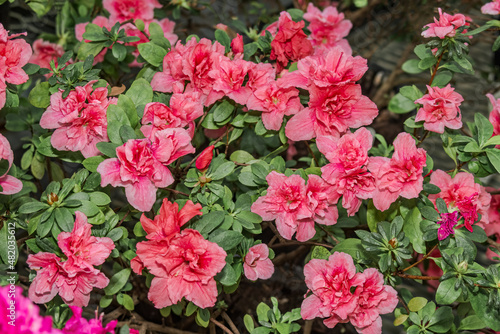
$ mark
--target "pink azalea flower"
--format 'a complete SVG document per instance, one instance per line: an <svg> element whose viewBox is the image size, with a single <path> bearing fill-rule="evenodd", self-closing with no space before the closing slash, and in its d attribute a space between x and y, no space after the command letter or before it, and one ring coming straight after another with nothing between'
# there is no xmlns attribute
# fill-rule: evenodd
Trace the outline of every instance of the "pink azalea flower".
<svg viewBox="0 0 500 334"><path fill-rule="evenodd" d="M208 74L214 81L213 88L214 91L222 93L241 105L245 105L252 92L251 88L243 85L245 79L251 67L250 62L240 59L236 59L232 60L224 56L219 56L214 59L214 63L212 68Z"/></svg>
<svg viewBox="0 0 500 334"><path fill-rule="evenodd" d="M69 306L73 314L71 318L67 322L62 330L63 334L102 334L115 333L115 328L118 321L114 320L110 322L104 327L103 323L103 319L104 313L102 313L98 319L97 309L95 312L95 318L88 320L82 317L82 308L74 306Z"/></svg>
<svg viewBox="0 0 500 334"><path fill-rule="evenodd" d="M374 176L376 181L376 188L373 194L373 202L376 208L381 211L387 210L393 202L395 202L399 196L409 199L418 197L423 188L423 169L426 165L426 153L424 149L416 147L415 141L409 133L400 133L394 141L394 153L391 159L383 157L372 157L368 164L368 168Z"/></svg>
<svg viewBox="0 0 500 334"><path fill-rule="evenodd" d="M96 88L92 93L92 86L96 81L92 81L83 87L78 87L73 91L63 100L61 90L51 96L51 103L43 115L40 121L40 127L47 129L56 129L52 135L51 139L51 143L54 148L65 151L80 151L85 158L102 154L95 145L99 142L108 141L106 112L109 105L117 102L116 98L107 98L107 88L103 87Z"/></svg>
<svg viewBox="0 0 500 334"><path fill-rule="evenodd" d="M156 199L156 190L167 186L173 183L174 179L167 165L183 155L194 153L195 149L190 143L191 139L186 130L177 128L157 131L151 139L132 139L116 149L117 157L105 160L98 166L97 170L101 175L101 186L103 187L110 183L113 187L124 186L127 199L132 206L141 211L150 211Z"/></svg>
<svg viewBox="0 0 500 334"><path fill-rule="evenodd" d="M351 256L345 253L335 252L328 260L314 259L308 262L304 267L305 283L312 293L303 302L301 308L301 314L303 319L308 320L318 317L325 318L324 322L327 327L332 328L339 322L347 322L350 315L358 306L358 293L352 293L353 288L362 284L365 278L362 274L356 274L356 269Z"/></svg>
<svg viewBox="0 0 500 334"><path fill-rule="evenodd" d="M285 86L297 87L305 89L309 89L314 86L321 87L339 86L344 85L351 84L359 80L368 69L367 60L359 56L353 57L340 48L333 48L324 53L307 57L298 61L296 71L290 72L283 76L283 82Z"/></svg>
<svg viewBox="0 0 500 334"><path fill-rule="evenodd" d="M52 318L49 316L43 316L40 314L38 306L34 305L30 299L23 296L21 287L15 285L15 291L11 290L10 290L9 286L0 287L0 330L5 334L63 334L59 329L53 328L52 323Z"/></svg>
<svg viewBox="0 0 500 334"><path fill-rule="evenodd" d="M287 137L295 141L304 140L308 140L318 136L337 136L351 128L356 128L365 125L369 125L378 114L377 106L368 97L361 95L361 85L351 84L339 87L317 88L313 87L310 91L311 95L309 103L309 107L304 109L291 118L285 129Z"/></svg>
<svg viewBox="0 0 500 334"><path fill-rule="evenodd" d="M165 198L160 209L159 214L155 216L154 220L149 219L143 213L140 220L140 221L146 233L147 233L146 238L150 240L161 240L168 239L179 233L182 226L195 216L202 215L201 211L202 207L199 203L195 204L191 201L189 199L180 211L177 203L172 203L166 198Z"/></svg>
<svg viewBox="0 0 500 334"><path fill-rule="evenodd" d="M500 14L500 0L495 0L486 4L481 7L481 11L483 14L496 15Z"/></svg>
<svg viewBox="0 0 500 334"><path fill-rule="evenodd" d="M322 176L324 180L333 186L339 197L343 195L342 206L347 209L348 215L352 216L358 211L363 199L371 198L372 194L375 189L375 180L372 174L368 171L366 167L369 161L368 152L372 145L373 138L370 132L364 128L360 128L354 133L347 133L337 140L333 137L318 137L317 142L318 149L326 156L330 163L322 167Z"/></svg>
<svg viewBox="0 0 500 334"><path fill-rule="evenodd" d="M465 225L468 230L473 231L471 226L477 219L477 213L483 215L479 224L483 227L489 223L488 214L489 207L491 200L491 195L481 186L474 181L474 175L464 172L457 173L454 178L442 170L436 170L431 175L430 183L436 185L441 189L441 193L429 195L429 199L435 204L437 198L442 198L445 202L451 211L458 209L465 219Z"/></svg>
<svg viewBox="0 0 500 334"><path fill-rule="evenodd" d="M8 167L4 174L0 176L0 185L2 188L0 194L9 195L17 193L21 190L23 186L22 182L18 179L14 177L7 174L13 164L14 154L11 148L9 141L0 133L0 160L8 160Z"/></svg>
<svg viewBox="0 0 500 334"><path fill-rule="evenodd" d="M245 256L243 266L245 276L250 280L255 281L260 278L261 279L269 279L274 272L274 266L272 262L269 258L269 247L265 244L257 244L250 248L248 252Z"/></svg>
<svg viewBox="0 0 500 334"><path fill-rule="evenodd" d="M422 108L418 110L415 121L417 122L424 121L424 129L432 132L443 133L445 127L452 129L460 129L462 126L461 115L459 107L464 100L460 94L454 91L454 90L449 83L447 86L443 88L427 86L428 92L429 93L414 102L417 103L422 104Z"/></svg>
<svg viewBox="0 0 500 334"><path fill-rule="evenodd" d="M41 252L29 255L27 262L30 268L36 270L37 274L29 289L29 298L36 303L47 303L58 293L66 304L82 307L89 305L90 293L94 287L102 289L108 285L109 279L101 272L92 266L102 264L114 248L114 244L111 239L104 237L100 238L91 236L91 226L87 221L87 217L77 210L74 227L71 233L61 232L58 237L58 243L67 260L63 261L53 253Z"/></svg>
<svg viewBox="0 0 500 334"><path fill-rule="evenodd" d="M27 82L29 78L22 68L23 66L27 64L32 54L32 50L29 44L22 39L12 39L23 34L15 34L9 36L8 31L4 29L3 25L0 22L0 109L3 108L6 102L6 83L17 85Z"/></svg>
<svg viewBox="0 0 500 334"><path fill-rule="evenodd" d="M249 98L246 104L248 109L262 111L262 120L266 129L278 131L281 127L284 115L293 115L300 111L303 107L300 101L299 92L296 88L291 87L287 88L283 88L277 83L271 80L271 82L256 89L254 93Z"/></svg>
<svg viewBox="0 0 500 334"><path fill-rule="evenodd" d="M349 320L360 334L382 334L382 320L379 314L385 314L393 312L398 303L397 291L389 285L384 285L384 279L382 274L375 268L368 268L361 274L365 280L361 285L356 288L356 295L358 295L358 301L357 306L353 312L349 315Z"/></svg>
<svg viewBox="0 0 500 334"><path fill-rule="evenodd" d="M490 204L488 211L488 215L489 223L484 225L485 232L488 236L495 235L500 236L500 194L492 194ZM495 192L499 190L492 188L485 188L489 192Z"/></svg>
<svg viewBox="0 0 500 334"><path fill-rule="evenodd" d="M440 226L438 230L438 238L439 240L443 240L445 239L452 234L456 233L455 232L454 228L460 218L459 215L459 211L455 211L451 213L440 213L441 220L437 222Z"/></svg>
<svg viewBox="0 0 500 334"><path fill-rule="evenodd" d="M441 8L439 8L439 20L434 17L434 23L431 23L424 26L424 28L428 27L428 29L424 30L421 35L426 38L437 37L443 39L446 37L454 37L456 33L456 29L466 25L466 19L464 15L460 14L451 15L443 12Z"/></svg>
<svg viewBox="0 0 500 334"><path fill-rule="evenodd" d="M277 229L282 236L286 239L291 240L292 236L297 232L297 240L302 241L306 241L310 239L310 221L303 221L307 226L304 231L301 225L300 219L307 219L311 217L311 212L308 207L306 193L306 188L304 179L297 175L291 175L289 178L282 174L273 171L266 177L269 187L265 196L261 196L252 204L251 211L261 216L264 220L269 221L276 220Z"/></svg>
<svg viewBox="0 0 500 334"><path fill-rule="evenodd" d="M57 67L57 58L61 57L64 53L64 50L62 46L57 44L42 40L43 39L37 39L33 44L33 48L34 52L30 59L30 63L36 64L43 68L51 69L50 63L53 59Z"/></svg>
<svg viewBox="0 0 500 334"><path fill-rule="evenodd" d="M291 17L287 12L281 12L278 24L278 31L271 44L271 51L270 60L277 60L278 70L282 69L287 66L289 61L293 62L312 54L313 50L311 43L307 38L307 36L302 30L305 25L304 21L294 22Z"/></svg>
<svg viewBox="0 0 500 334"><path fill-rule="evenodd" d="M500 99L496 100L492 94L488 94L485 96L487 96L491 103L493 107L489 115L489 120L492 124L494 129L493 134L493 136L498 135L500 135L500 106L499 101Z"/></svg>
<svg viewBox="0 0 500 334"><path fill-rule="evenodd" d="M310 22L308 28L311 32L310 39L314 46L318 46L323 45L329 47L336 45L336 43L348 35L352 27L352 23L348 20L344 19L344 14L338 12L337 8L332 6L328 6L322 12L319 8L315 7L313 3L308 4L307 11L303 16L305 20Z"/></svg>
<svg viewBox="0 0 500 334"><path fill-rule="evenodd" d="M275 81L276 77L276 70L271 64L267 63L260 63L256 64L254 63L250 63L250 69L248 73L248 80L246 86L251 88L253 92L262 87L270 84L268 83Z"/></svg>
<svg viewBox="0 0 500 334"><path fill-rule="evenodd" d="M185 298L201 308L211 307L215 305L217 294L217 286L213 277L225 267L226 252L215 243L205 240L197 230L185 229L168 241L152 241L142 242L137 245L137 256L144 265L155 276L152 281L148 297L158 309L178 303L181 299Z"/></svg>
<svg viewBox="0 0 500 334"><path fill-rule="evenodd" d="M113 24L116 22L122 22L126 21L130 19L140 19L144 21L148 21L154 19L154 8L161 8L161 4L156 0L103 0L103 6L110 14L110 20Z"/></svg>
<svg viewBox="0 0 500 334"><path fill-rule="evenodd" d="M338 217L338 212L336 204L340 196L333 187L323 180L320 176L311 174L308 178L306 190L306 195L309 209L312 214L310 220L319 224L326 225L333 225L337 223ZM309 234L311 239L315 235L314 224L310 225L309 231L307 231L305 222L298 225L302 230L303 234Z"/></svg>
<svg viewBox="0 0 500 334"><path fill-rule="evenodd" d="M143 125L140 130L146 137L150 137L154 132L169 128L180 128L189 127L191 133L194 131L194 120L203 115L203 106L200 102L201 95L196 92L181 94L176 92L171 96L170 103L170 107L160 102L156 102L148 103L145 107L144 114L141 122Z"/></svg>

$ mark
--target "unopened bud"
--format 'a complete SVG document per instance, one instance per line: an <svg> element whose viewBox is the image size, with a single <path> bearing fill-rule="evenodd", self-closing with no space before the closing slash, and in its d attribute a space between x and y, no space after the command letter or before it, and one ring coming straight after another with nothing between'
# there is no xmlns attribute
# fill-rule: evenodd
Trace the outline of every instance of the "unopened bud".
<svg viewBox="0 0 500 334"><path fill-rule="evenodd" d="M212 145L203 150L200 155L197 159L195 165L197 169L203 172L207 170L211 162L213 157L213 153L214 145Z"/></svg>
<svg viewBox="0 0 500 334"><path fill-rule="evenodd" d="M52 192L48 195L46 196L48 197L47 202L50 206L51 205L56 202L58 201L58 195Z"/></svg>

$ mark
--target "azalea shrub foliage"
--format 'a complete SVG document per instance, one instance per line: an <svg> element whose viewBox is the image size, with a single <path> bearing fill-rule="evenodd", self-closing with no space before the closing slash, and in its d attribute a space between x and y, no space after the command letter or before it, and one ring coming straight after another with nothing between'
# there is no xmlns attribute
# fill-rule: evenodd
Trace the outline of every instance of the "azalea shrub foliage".
<svg viewBox="0 0 500 334"><path fill-rule="evenodd" d="M157 0L64 1L57 17L57 35L43 35L32 45L0 26L0 105L7 134L0 136L1 239L2 284L0 329L8 333L139 333L162 327L137 317L136 309L147 303L164 317L192 317L198 326L237 333L236 327L254 334L297 332L315 318L329 328L348 327L353 333L382 334L382 315L405 333L500 333L499 191L482 183L484 177L500 173L500 100L489 94L492 107L489 117L476 113L473 122L463 123L461 105L467 99L450 84L455 73L474 74L473 61L469 55L470 41L483 31L500 28L500 22L486 17L500 14L500 0L484 4L485 24L478 25L465 15L437 9L433 21L422 28L423 43L414 47L415 57L401 66L409 73L428 73L428 86L405 85L390 101L389 110L406 115L405 128L391 144L369 127L380 112L358 83L369 66L345 40L353 24L333 5L322 7L313 4L281 12L276 20L262 29L218 24L213 40L192 35L183 41L177 37L173 19L154 17L162 6ZM279 274L275 253L284 244L309 250L298 275L305 282L301 306L285 310L272 295L247 315L230 319L226 297L239 292L242 281L268 280ZM434 135L456 166L451 170L438 170L421 144ZM22 142L17 165L8 139L22 136ZM5 313L14 297L16 310L15 328ZM84 308L97 309L95 318L82 317ZM186 3L172 5L177 14ZM424 289L407 289L423 283ZM500 37L491 48L500 48Z"/></svg>

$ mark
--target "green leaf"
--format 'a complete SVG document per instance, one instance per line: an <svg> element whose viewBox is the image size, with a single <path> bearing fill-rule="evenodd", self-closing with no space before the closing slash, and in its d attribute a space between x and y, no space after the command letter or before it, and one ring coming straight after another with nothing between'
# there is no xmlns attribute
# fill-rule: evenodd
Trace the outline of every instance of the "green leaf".
<svg viewBox="0 0 500 334"><path fill-rule="evenodd" d="M128 281L129 277L131 273L131 269L129 268L125 268L120 271L112 276L108 285L108 286L104 288L104 290L105 294L109 296L117 294L126 284Z"/></svg>
<svg viewBox="0 0 500 334"><path fill-rule="evenodd" d="M124 143L131 139L136 139L136 134L133 128L129 125L122 125L119 130L119 133L120 137Z"/></svg>
<svg viewBox="0 0 500 334"><path fill-rule="evenodd" d="M127 50L125 46L123 44L115 43L112 48L112 53L115 58L120 62L124 60L127 55Z"/></svg>
<svg viewBox="0 0 500 334"><path fill-rule="evenodd" d="M165 38L163 30L159 24L155 22L151 22L149 25L148 30L150 37L151 41L155 43L157 45L168 51L171 47L170 43L167 38Z"/></svg>
<svg viewBox="0 0 500 334"><path fill-rule="evenodd" d="M495 331L500 331L500 308L493 305L489 303L489 291L485 289L480 289L475 293L470 294L470 301L475 313L479 315L483 321L486 327L493 329Z"/></svg>
<svg viewBox="0 0 500 334"><path fill-rule="evenodd" d="M214 122L218 122L216 123L222 122L229 118L235 108L234 105L229 102L225 100L215 107L213 117Z"/></svg>
<svg viewBox="0 0 500 334"><path fill-rule="evenodd" d="M203 215L201 219L194 224L194 228L199 231L203 236L207 235L220 225L221 225L224 220L225 215L225 211L213 211Z"/></svg>
<svg viewBox="0 0 500 334"><path fill-rule="evenodd" d="M404 96L400 93L394 95L389 102L388 109L392 112L398 114L404 114L409 112L415 109L416 107L415 103L411 100Z"/></svg>
<svg viewBox="0 0 500 334"><path fill-rule="evenodd" d="M437 86L441 88L442 88L448 84L451 80L453 76L453 73L450 71L445 71L440 71L435 77L432 83L432 87Z"/></svg>
<svg viewBox="0 0 500 334"><path fill-rule="evenodd" d="M57 225L61 228L62 231L67 232L71 232L73 228L75 219L71 213L67 208L61 207L54 210L54 214Z"/></svg>
<svg viewBox="0 0 500 334"><path fill-rule="evenodd" d="M433 315L430 320L428 329L434 332L439 333L446 333L452 327L454 318L451 307L444 306L437 309Z"/></svg>
<svg viewBox="0 0 500 334"><path fill-rule="evenodd" d="M49 88L50 86L48 82L38 82L35 86L30 92L28 98L29 102L35 107L44 109L48 107L50 104L50 95Z"/></svg>
<svg viewBox="0 0 500 334"><path fill-rule="evenodd" d="M105 193L96 191L89 194L90 200L93 203L99 206L103 206L109 204L111 201L110 197L106 194Z"/></svg>
<svg viewBox="0 0 500 334"><path fill-rule="evenodd" d="M491 145L500 145L500 135L496 135L488 139L484 145L482 146L485 147Z"/></svg>
<svg viewBox="0 0 500 334"><path fill-rule="evenodd" d="M311 259L322 259L327 260L331 254L330 253L325 247L321 246L314 246L311 253Z"/></svg>
<svg viewBox="0 0 500 334"><path fill-rule="evenodd" d="M439 304L445 304L445 305L453 303L461 294L461 289L455 289L455 284L457 280L456 278L451 278L440 282L440 283L436 292L436 302Z"/></svg>
<svg viewBox="0 0 500 334"><path fill-rule="evenodd" d="M495 52L500 49L500 36L498 37L497 37L492 47L492 51Z"/></svg>
<svg viewBox="0 0 500 334"><path fill-rule="evenodd" d="M420 61L419 59L410 59L403 63L402 68L403 71L410 74L418 74L424 71L418 67L418 65Z"/></svg>
<svg viewBox="0 0 500 334"><path fill-rule="evenodd" d="M34 202L29 202L22 205L19 209L19 213L24 214L28 214L37 212L43 209L46 209L50 207L47 203L37 202L39 201L32 201Z"/></svg>
<svg viewBox="0 0 500 334"><path fill-rule="evenodd" d="M261 216L255 213L248 211L242 211L238 213L237 213L235 217L238 220L243 223L246 223L251 225L252 226L248 228L253 228L253 224L259 224L263 221L262 220Z"/></svg>
<svg viewBox="0 0 500 334"><path fill-rule="evenodd" d="M418 62L418 66L421 70L425 70L430 68L436 64L437 60L433 55L430 56L420 60L419 64Z"/></svg>
<svg viewBox="0 0 500 334"><path fill-rule="evenodd" d="M198 309L198 311L196 317L196 322L201 326L205 328L208 327L209 322L210 318L210 314L209 310L205 309Z"/></svg>
<svg viewBox="0 0 500 334"><path fill-rule="evenodd" d="M167 53L165 49L152 42L148 42L146 43L142 43L138 45L138 49L140 54L147 62L156 67L158 67L162 64L163 60Z"/></svg>
<svg viewBox="0 0 500 334"><path fill-rule="evenodd" d="M461 320L463 321L460 322L459 330L473 330L482 329L486 327L484 322L483 322L482 318L477 315L471 315Z"/></svg>
<svg viewBox="0 0 500 334"><path fill-rule="evenodd" d="M357 253L362 254L366 252L362 246L362 243L360 239L354 238L349 238L341 241L334 247L333 251L346 253L352 256L352 257L356 257Z"/></svg>
<svg viewBox="0 0 500 334"><path fill-rule="evenodd" d="M112 302L113 300L113 296L109 296L103 295L105 296L101 296L101 298L99 302L99 306L104 309L105 308L109 306Z"/></svg>
<svg viewBox="0 0 500 334"><path fill-rule="evenodd" d="M264 321L267 322L269 321L268 313L271 309L268 305L262 302L260 303L259 303L256 309L258 320L260 322Z"/></svg>
<svg viewBox="0 0 500 334"><path fill-rule="evenodd" d="M107 132L108 136L111 142L119 145L123 144L120 134L120 128L124 125L130 126L130 122L126 114L123 109L113 104L109 104L107 111L107 123L108 121Z"/></svg>
<svg viewBox="0 0 500 334"><path fill-rule="evenodd" d="M420 297L414 297L409 301L407 307L408 305L409 310L413 312L417 312L422 309L426 304L427 306L428 301L426 298Z"/></svg>
<svg viewBox="0 0 500 334"><path fill-rule="evenodd" d="M225 162L216 169L210 176L212 180L219 180L224 178L230 174L231 174L235 167L234 163L230 161L226 161L228 162Z"/></svg>
<svg viewBox="0 0 500 334"><path fill-rule="evenodd" d="M137 108L141 107L143 108L147 103L152 102L153 98L153 91L149 83L145 79L141 78L134 81L129 89L125 94L126 96L130 98Z"/></svg>
<svg viewBox="0 0 500 334"><path fill-rule="evenodd" d="M459 57L457 56L459 55L454 54L453 56L453 60L460 66L465 69L471 71L473 70L472 64L470 62L465 56Z"/></svg>
<svg viewBox="0 0 500 334"><path fill-rule="evenodd" d="M435 221L436 222L441 219L437 211L432 207L428 206L425 206L420 208L420 211L423 217L429 220Z"/></svg>
<svg viewBox="0 0 500 334"><path fill-rule="evenodd" d="M432 56L432 53L430 49L424 44L419 44L421 45L417 45L414 49L415 54L421 59L428 58L426 57Z"/></svg>
<svg viewBox="0 0 500 334"><path fill-rule="evenodd" d="M218 29L215 32L215 37L216 41L217 41L226 48L225 51L226 53L231 51L230 44L231 44L231 40L226 32L222 30Z"/></svg>
<svg viewBox="0 0 500 334"><path fill-rule="evenodd" d="M101 52L104 47L104 43L102 42L93 42L85 43L87 42L82 42L78 50L77 58L80 60L85 60L89 55L96 56Z"/></svg>
<svg viewBox="0 0 500 334"><path fill-rule="evenodd" d="M120 95L119 95L117 104L125 113L126 114L132 128L134 128L138 125L139 121L139 119L136 108L133 101L127 96L122 94Z"/></svg>
<svg viewBox="0 0 500 334"><path fill-rule="evenodd" d="M216 230L208 237L209 241L217 243L221 247L226 251L231 249L235 247L240 244L243 239L243 235L238 232L230 230L229 231L225 230Z"/></svg>
<svg viewBox="0 0 500 334"><path fill-rule="evenodd" d="M489 161L493 166L496 170L496 171L500 173L500 150L496 149L487 149L486 152L487 157Z"/></svg>
<svg viewBox="0 0 500 334"><path fill-rule="evenodd" d="M92 172L96 172L97 170L98 165L103 161L105 160L104 157L100 156L93 156L95 157L90 157L86 159L82 162L83 166L88 170Z"/></svg>
<svg viewBox="0 0 500 334"><path fill-rule="evenodd" d="M246 151L242 150L237 150L231 154L230 159L232 161L240 163L246 163L255 159L251 154Z"/></svg>
<svg viewBox="0 0 500 334"><path fill-rule="evenodd" d="M102 27L92 23L88 23L85 27L85 31L82 37L86 40L92 41L101 42L109 40L109 38L105 33L104 35Z"/></svg>
<svg viewBox="0 0 500 334"><path fill-rule="evenodd" d="M107 156L111 158L116 157L116 148L122 145L106 142L98 142L96 145L97 149L102 153Z"/></svg>
<svg viewBox="0 0 500 334"><path fill-rule="evenodd" d="M247 314L243 317L244 324L248 332L252 332L255 327L254 326L254 322L251 316Z"/></svg>
<svg viewBox="0 0 500 334"><path fill-rule="evenodd" d="M412 101L414 101L422 97L423 95L423 93L414 85L410 86L405 86L400 89L400 94Z"/></svg>
<svg viewBox="0 0 500 334"><path fill-rule="evenodd" d="M420 222L422 221L422 217L419 210L415 207L410 210L407 214L404 221L403 230L405 234L410 240L416 252L422 254L426 253L425 241L423 239L423 234L420 228Z"/></svg>
<svg viewBox="0 0 500 334"><path fill-rule="evenodd" d="M394 326L399 326L405 322L408 319L409 315L405 314L401 314L393 321Z"/></svg>
<svg viewBox="0 0 500 334"><path fill-rule="evenodd" d="M479 113L475 113L474 118L474 120L478 130L478 135L477 133L479 145L484 148L485 143L492 137L493 133L493 126L489 120L486 117Z"/></svg>
<svg viewBox="0 0 500 334"><path fill-rule="evenodd" d="M231 286L237 283L238 277L234 269L230 264L226 264L222 271L215 276L215 279L221 283L223 285L227 286Z"/></svg>
<svg viewBox="0 0 500 334"><path fill-rule="evenodd" d="M119 227L120 228L115 228L110 231L106 236L107 237L111 239L115 242L119 240L123 235L123 229Z"/></svg>

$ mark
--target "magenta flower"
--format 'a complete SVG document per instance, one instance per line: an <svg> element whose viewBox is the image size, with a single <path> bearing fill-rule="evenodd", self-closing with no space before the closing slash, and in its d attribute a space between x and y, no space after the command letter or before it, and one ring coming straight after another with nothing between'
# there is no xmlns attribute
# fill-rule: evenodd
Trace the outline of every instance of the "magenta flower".
<svg viewBox="0 0 500 334"><path fill-rule="evenodd" d="M437 222L440 225L438 229L438 238L439 240L443 240L455 233L454 228L460 218L459 213L458 211L455 211L451 213L440 213L441 220Z"/></svg>
<svg viewBox="0 0 500 334"><path fill-rule="evenodd" d="M250 248L248 252L245 256L243 266L245 276L250 280L254 281L258 279L269 279L274 272L274 266L272 262L269 258L269 247L265 244L257 244Z"/></svg>
<svg viewBox="0 0 500 334"><path fill-rule="evenodd" d="M311 216L311 212L308 206L306 195L306 188L304 179L297 175L291 175L289 178L282 174L273 171L266 177L269 187L265 196L261 196L252 204L251 211L261 216L266 221L276 220L277 229L282 236L286 239L291 240L292 236L297 232L297 240L302 241L306 241L311 238L310 231L311 223L309 219ZM301 225L301 219L306 219L302 224L306 224L305 229Z"/></svg>
<svg viewBox="0 0 500 334"><path fill-rule="evenodd" d="M500 14L500 0L495 0L486 4L481 7L481 11L483 14L496 15Z"/></svg>
<svg viewBox="0 0 500 334"><path fill-rule="evenodd" d="M488 212L491 199L491 195L481 186L474 181L474 175L465 172L457 173L454 178L442 170L436 170L431 175L430 183L436 185L441 189L441 193L429 195L429 199L435 204L437 198L442 198L451 210L458 209L465 220L465 225L468 230L473 231L471 226L478 218L478 213L482 215L480 225L483 227L489 223Z"/></svg>
<svg viewBox="0 0 500 334"><path fill-rule="evenodd" d="M392 313L398 304L398 299L396 290L388 285L384 285L384 279L382 274L375 268L368 268L360 275L364 277L364 282L356 288L355 294L358 296L357 308L349 315L349 320L356 329L359 334L382 334L382 320L380 316L382 314Z"/></svg>
<svg viewBox="0 0 500 334"><path fill-rule="evenodd" d="M102 313L98 319L97 310L95 312L96 315L94 319L88 320L82 317L82 308L74 306L70 306L70 308L73 313L72 317L66 322L65 326L62 330L63 334L111 334L115 333L115 328L118 321L114 320L110 322L104 327L103 323L103 319L104 313Z"/></svg>
<svg viewBox="0 0 500 334"><path fill-rule="evenodd" d="M330 48L338 45L338 42L348 35L352 27L351 21L344 19L344 14L338 12L337 8L332 6L328 6L322 12L319 8L315 7L313 3L309 3L307 10L303 17L306 21L310 22L308 28L311 32L310 39L313 45Z"/></svg>
<svg viewBox="0 0 500 334"><path fill-rule="evenodd" d="M361 95L361 86L356 84L351 84L337 87L333 86L326 88L320 88L312 87L310 90L311 98L310 96L309 107L302 110L290 119L285 129L287 137L294 141L307 140L320 136L338 136L346 131L350 128L357 128L364 125L369 125L378 114L377 106L368 97Z"/></svg>
<svg viewBox="0 0 500 334"><path fill-rule="evenodd" d="M357 288L354 294L354 287L361 285L365 278L360 274L356 274L356 269L351 256L345 253L335 252L328 260L314 259L308 262L304 267L305 283L312 293L303 302L301 308L301 314L303 319L308 320L318 317L325 318L324 322L327 327L332 328L339 322L347 322L350 315L358 307L358 297Z"/></svg>
<svg viewBox="0 0 500 334"><path fill-rule="evenodd" d="M415 121L417 122L424 121L424 129L432 132L443 133L445 127L452 129L460 129L462 126L461 115L459 107L464 100L462 96L454 91L454 90L449 83L447 86L443 88L427 86L428 92L429 93L414 102L417 103L422 104L422 108L418 110Z"/></svg>
<svg viewBox="0 0 500 334"><path fill-rule="evenodd" d="M131 19L133 20L140 19L144 21L148 21L154 19L154 8L161 8L161 4L156 0L103 0L103 6L110 14L110 21L112 22L112 26L116 22L123 22Z"/></svg>
<svg viewBox="0 0 500 334"><path fill-rule="evenodd" d="M460 14L451 15L444 12L439 7L439 20L434 17L434 23L431 23L424 26L424 27L429 29L424 30L421 35L426 38L437 37L443 39L446 37L454 37L456 33L456 29L466 25L466 18L464 15Z"/></svg>
<svg viewBox="0 0 500 334"><path fill-rule="evenodd" d="M49 316L44 316L40 315L38 306L34 305L30 299L23 296L21 287L15 285L15 291L10 290L9 286L0 287L0 328L4 334L63 334L59 329L53 328L52 323L52 318ZM14 304L11 303L13 300Z"/></svg>
<svg viewBox="0 0 500 334"><path fill-rule="evenodd" d="M26 35L26 33L22 34L16 34L8 35L8 31L4 29L3 25L0 22L0 109L3 108L6 102L6 83L17 85L27 82L29 78L22 68L23 66L27 64L32 55L32 50L29 44L23 39L13 39L21 35Z"/></svg>
<svg viewBox="0 0 500 334"><path fill-rule="evenodd" d="M91 237L91 225L87 222L87 218L83 213L76 211L76 217L72 233L61 232L58 237L58 244L68 260L64 261L54 254L45 252L29 255L27 262L30 268L36 270L37 274L29 289L29 298L36 303L47 303L58 293L66 304L82 307L89 305L90 293L94 287L102 289L108 285L109 280L104 274L93 267L103 263L114 248L114 243L109 237Z"/></svg>
<svg viewBox="0 0 500 334"><path fill-rule="evenodd" d="M14 177L7 174L13 164L14 154L12 150L9 142L4 136L0 134L0 160L8 160L8 167L4 174L0 176L0 185L2 188L0 194L9 195L17 193L21 190L23 186L22 182L18 179Z"/></svg>
<svg viewBox="0 0 500 334"><path fill-rule="evenodd" d="M246 104L248 109L262 111L262 120L266 129L278 131L281 127L284 115L293 115L300 111L303 107L300 101L299 92L296 88L291 87L287 88L283 88L273 80L257 89L255 91L249 98Z"/></svg>
<svg viewBox="0 0 500 334"><path fill-rule="evenodd" d="M423 188L423 169L426 165L426 153L424 149L416 147L415 141L409 133L400 133L394 141L394 153L391 159L382 157L372 157L368 164L368 168L374 176L376 181L376 188L373 194L373 203L378 210L385 211L396 201L399 196L409 199L418 197Z"/></svg>

